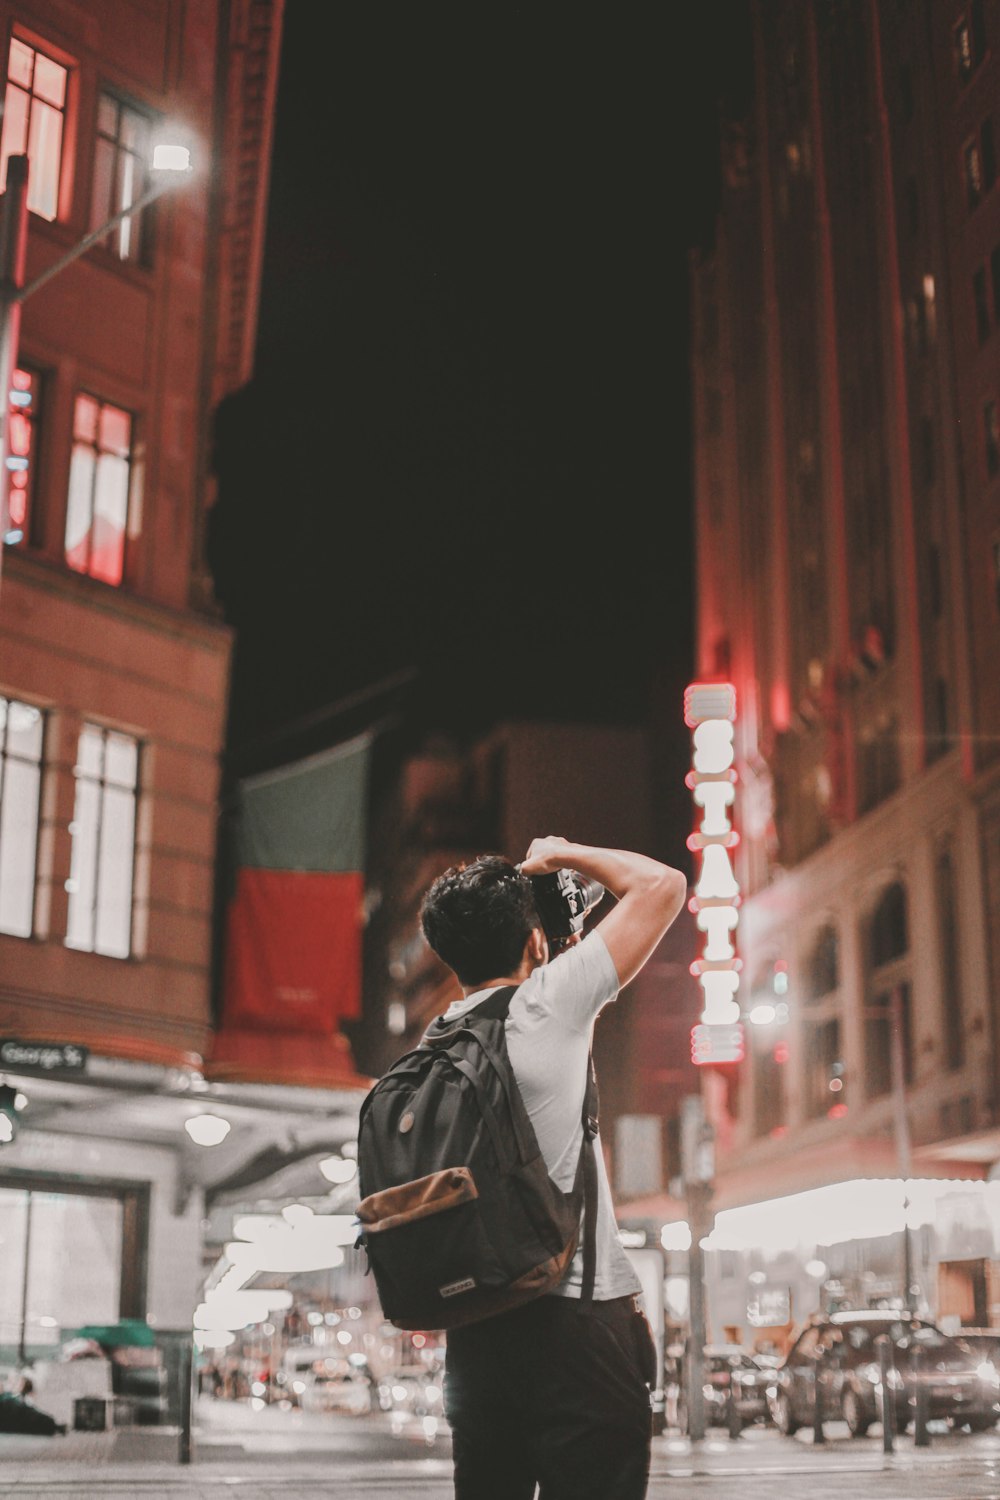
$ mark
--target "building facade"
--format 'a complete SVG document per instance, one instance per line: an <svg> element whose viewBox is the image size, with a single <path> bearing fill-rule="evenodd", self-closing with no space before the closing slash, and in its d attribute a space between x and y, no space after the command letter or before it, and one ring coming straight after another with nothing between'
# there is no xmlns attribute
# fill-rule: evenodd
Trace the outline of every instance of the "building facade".
<svg viewBox="0 0 1000 1500"><path fill-rule="evenodd" d="M716 1133L716 1208L738 1209L861 1178L981 1180L1000 1160L1000 843L1000 427L1000 191L995 160L1000 90L1000 10L986 0L913 5L844 0L832 5L753 4L752 103L723 122L723 189L714 242L692 254L698 676L736 686L742 1012L768 1016L768 1024L748 1025L745 1063L703 1079ZM1000 1316L991 1233L945 1234L931 1207L921 1222L921 1263L863 1264L848 1296L901 1296L968 1323ZM758 1287L770 1273L748 1260L719 1299L719 1322L746 1329L750 1269ZM823 1281L803 1288L792 1318L815 1307ZM815 1246L803 1252L828 1271L834 1258Z"/></svg>
<svg viewBox="0 0 1000 1500"><path fill-rule="evenodd" d="M24 295L20 320L6 301L4 331L16 337L5 417L6 515L0 602L0 1202L5 1228L0 1360L25 1362L53 1347L75 1326L132 1318L188 1340L201 1274L205 1181L218 1193L265 1176L281 1162L266 1150L310 1120L320 1154L352 1135L357 1100L306 1090L213 1084L204 1065L212 1033L211 933L220 767L226 724L231 635L213 604L202 547L205 513L212 500L211 421L220 399L249 380L255 340L282 18L282 0L221 0L185 7L163 0L56 5L24 3L0 5L4 101L0 154L5 245L18 235L15 186L27 171L25 264L6 261ZM190 170L140 212L128 213L152 182L153 148L166 142L190 151ZM231 1135L211 1159L205 1132L185 1130L196 1114L223 1114Z"/></svg>

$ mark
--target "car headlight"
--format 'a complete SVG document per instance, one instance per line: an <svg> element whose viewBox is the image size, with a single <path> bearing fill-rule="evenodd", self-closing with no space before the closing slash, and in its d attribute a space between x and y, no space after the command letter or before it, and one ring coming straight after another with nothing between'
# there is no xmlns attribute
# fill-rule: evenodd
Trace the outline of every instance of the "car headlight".
<svg viewBox="0 0 1000 1500"><path fill-rule="evenodd" d="M977 1366L976 1374L983 1383L993 1387L1000 1388L1000 1369L988 1361L983 1361Z"/></svg>

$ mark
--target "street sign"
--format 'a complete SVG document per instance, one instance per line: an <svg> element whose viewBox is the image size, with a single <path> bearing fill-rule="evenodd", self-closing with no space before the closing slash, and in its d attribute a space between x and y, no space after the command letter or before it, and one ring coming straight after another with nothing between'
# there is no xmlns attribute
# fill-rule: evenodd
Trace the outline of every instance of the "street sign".
<svg viewBox="0 0 1000 1500"><path fill-rule="evenodd" d="M0 1067L16 1071L46 1074L53 1072L81 1073L85 1071L89 1050L77 1044L25 1041L10 1038L0 1040Z"/></svg>

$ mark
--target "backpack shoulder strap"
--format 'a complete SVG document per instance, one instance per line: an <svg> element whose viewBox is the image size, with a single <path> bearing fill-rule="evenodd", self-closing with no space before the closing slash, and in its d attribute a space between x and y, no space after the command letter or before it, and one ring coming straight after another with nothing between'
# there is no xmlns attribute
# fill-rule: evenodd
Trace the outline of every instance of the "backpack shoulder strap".
<svg viewBox="0 0 1000 1500"><path fill-rule="evenodd" d="M585 1311L592 1304L596 1272L596 1236L598 1181L596 1157L596 1139L599 1128L599 1101L593 1057L590 1052L587 1063L587 1075L581 1118L583 1135L573 1191L574 1197L582 1197L583 1213L582 1243L583 1253L581 1306ZM506 986L492 992L455 1023L455 1031L475 1018L506 1020L517 986ZM441 1025L438 1017L425 1034L425 1043L442 1042L449 1036L453 1027Z"/></svg>

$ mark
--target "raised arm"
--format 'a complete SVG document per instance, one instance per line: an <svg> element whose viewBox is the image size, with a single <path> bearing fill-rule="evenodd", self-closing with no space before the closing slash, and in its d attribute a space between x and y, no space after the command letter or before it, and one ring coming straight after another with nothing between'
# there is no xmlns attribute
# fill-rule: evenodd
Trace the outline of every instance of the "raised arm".
<svg viewBox="0 0 1000 1500"><path fill-rule="evenodd" d="M548 836L533 840L519 870L526 876L546 874L565 867L601 883L616 899L616 904L600 924L600 933L611 955L621 986L626 985L643 966L684 905L688 885L682 872L639 853L577 844L560 837Z"/></svg>

